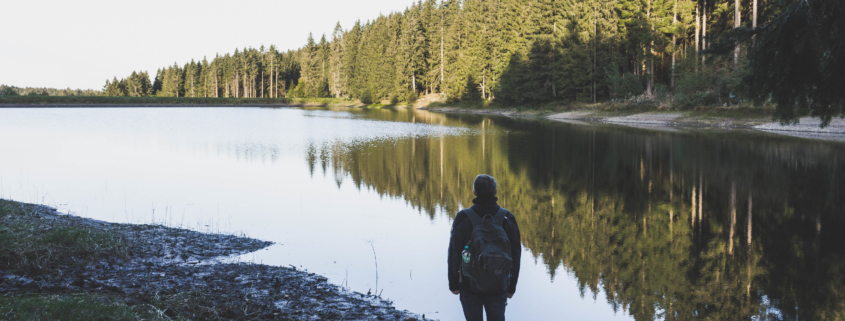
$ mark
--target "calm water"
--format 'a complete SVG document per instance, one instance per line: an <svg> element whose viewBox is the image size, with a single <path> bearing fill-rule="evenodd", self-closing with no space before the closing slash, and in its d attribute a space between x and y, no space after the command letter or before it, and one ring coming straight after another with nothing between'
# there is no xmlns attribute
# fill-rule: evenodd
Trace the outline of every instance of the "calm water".
<svg viewBox="0 0 845 321"><path fill-rule="evenodd" d="M477 173L490 173L500 181L500 204L514 212L522 232L524 251L520 283L507 311L511 320L597 319L744 319L752 316L785 319L845 319L845 222L843 198L845 145L743 132L670 132L465 115L457 116L415 111L373 111L237 108L175 108L99 109L0 109L0 197L50 205L83 216L115 222L151 223L246 235L276 242L271 248L243 256L238 260L305 268L359 292L377 291L399 307L444 320L461 319L460 304L447 288L445 259L451 221L457 211L471 203L471 181Z"/></svg>

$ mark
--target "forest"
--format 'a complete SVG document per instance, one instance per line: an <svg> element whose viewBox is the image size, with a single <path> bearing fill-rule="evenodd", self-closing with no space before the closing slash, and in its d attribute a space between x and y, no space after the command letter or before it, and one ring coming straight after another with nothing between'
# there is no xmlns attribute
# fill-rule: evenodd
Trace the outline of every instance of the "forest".
<svg viewBox="0 0 845 321"><path fill-rule="evenodd" d="M32 87L20 87L5 85L0 85L0 95L7 96L96 96L101 94L100 91L88 89L70 89L72 88L61 89L41 87L36 88Z"/></svg>
<svg viewBox="0 0 845 321"><path fill-rule="evenodd" d="M778 108L777 115L788 121L807 114L821 116L825 122L842 113L845 81L837 75L845 71L844 20L845 4L837 0L490 0L422 0L403 11L387 14L345 29L338 23L332 34L316 40L312 35L301 48L284 52L271 47L235 49L235 53L158 69L152 81L146 72L135 72L127 78L107 81L101 93L108 96L238 97L343 97L360 99L365 105L374 101L411 102L425 94L439 94L446 102L491 103L533 106L632 99L661 100L678 109L708 106L775 104Z"/></svg>

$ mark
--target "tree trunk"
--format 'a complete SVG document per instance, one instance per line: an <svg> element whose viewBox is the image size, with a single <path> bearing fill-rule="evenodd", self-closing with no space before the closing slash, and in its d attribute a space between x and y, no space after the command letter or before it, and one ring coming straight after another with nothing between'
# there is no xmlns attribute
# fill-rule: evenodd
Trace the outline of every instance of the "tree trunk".
<svg viewBox="0 0 845 321"><path fill-rule="evenodd" d="M653 96L653 54L654 40L652 39L648 46L646 53L647 64L646 68L647 80L646 96ZM650 12L652 8L652 2L653 1L649 0L647 10L647 19L652 31L652 38L654 33L654 26L650 19Z"/></svg>
<svg viewBox="0 0 845 321"><path fill-rule="evenodd" d="M677 36L674 31L674 26L677 22L677 0L675 0L673 11L673 25L672 48L672 62L671 71L670 88L674 88L675 84L675 73L676 57L677 49L676 50L677 41L676 43Z"/></svg>
<svg viewBox="0 0 845 321"><path fill-rule="evenodd" d="M271 59L271 63L270 82L270 89L271 87L270 94L270 98L275 98L274 75L274 59Z"/></svg>
<svg viewBox="0 0 845 321"><path fill-rule="evenodd" d="M444 64L443 60L444 54L444 49L443 28L443 21L442 12L441 15L441 24L440 31L441 35L440 48L440 92L443 93L444 69Z"/></svg>
<svg viewBox="0 0 845 321"><path fill-rule="evenodd" d="M753 0L753 9L752 28L756 30L757 26L757 6L758 2L757 0ZM756 35L752 35L752 46L756 44Z"/></svg>
<svg viewBox="0 0 845 321"><path fill-rule="evenodd" d="M597 24L597 14L595 6L595 2L593 7L594 11L594 53L593 57L592 76L591 83L592 81L592 99L593 103L597 103L596 92L596 84L595 79L597 60L597 47L598 43Z"/></svg>
<svg viewBox="0 0 845 321"><path fill-rule="evenodd" d="M482 73L482 98L485 99L486 99L486 75L483 71Z"/></svg>
<svg viewBox="0 0 845 321"><path fill-rule="evenodd" d="M262 69L261 76L261 98L264 98L264 74Z"/></svg>
<svg viewBox="0 0 845 321"><path fill-rule="evenodd" d="M755 28L756 30L757 24L757 6L758 2L757 0L753 0L753 11L752 24L752 28Z"/></svg>
<svg viewBox="0 0 845 321"><path fill-rule="evenodd" d="M707 33L707 0L703 0L702 15L702 50L706 50L707 48L707 39L706 41ZM705 61L705 58L706 57L702 56L702 65Z"/></svg>
<svg viewBox="0 0 845 321"><path fill-rule="evenodd" d="M698 54L699 50L700 38L701 26L700 5L700 1L697 1L696 5L695 18L695 49L696 55Z"/></svg>
<svg viewBox="0 0 845 321"><path fill-rule="evenodd" d="M647 65L646 76L648 77L646 93L647 96L653 96L654 81L653 68L653 57L649 57L648 60ZM649 51L650 53L653 47L649 45Z"/></svg>
<svg viewBox="0 0 845 321"><path fill-rule="evenodd" d="M740 0L735 0L735 23L734 27L737 28L741 27L740 26L741 21L740 10ZM741 45L737 44L734 55L734 61L735 65L738 64L738 61L740 53L740 46Z"/></svg>

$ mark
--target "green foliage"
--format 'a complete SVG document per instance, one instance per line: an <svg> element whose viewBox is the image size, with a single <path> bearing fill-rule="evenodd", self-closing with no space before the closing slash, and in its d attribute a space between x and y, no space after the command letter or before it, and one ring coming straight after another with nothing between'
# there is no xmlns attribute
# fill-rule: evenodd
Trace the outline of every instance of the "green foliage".
<svg viewBox="0 0 845 321"><path fill-rule="evenodd" d="M29 96L49 96L49 94L45 91L31 91L25 95Z"/></svg>
<svg viewBox="0 0 845 321"><path fill-rule="evenodd" d="M272 45L269 50L252 48L236 49L234 53L216 57L209 62L205 57L200 61L192 60L182 66L176 64L158 69L152 81L146 72L133 72L127 79L114 79L106 82L101 95L108 96L125 96L144 97L142 96L209 98L213 97L254 98L278 98L287 96L290 85L298 83L302 84L299 65L302 60L295 51L279 52ZM311 86L303 84L302 91L294 97L329 97L329 84L327 78L316 78ZM307 76L304 83L309 84Z"/></svg>
<svg viewBox="0 0 845 321"><path fill-rule="evenodd" d="M2 90L0 90L0 95L9 96L14 96L18 95L17 91L13 88L11 87L3 86Z"/></svg>
<svg viewBox="0 0 845 321"><path fill-rule="evenodd" d="M778 104L777 116L782 122L797 123L800 116L808 114L822 118L822 126L826 126L834 115L845 115L845 57L845 6L845 2L838 0L807 0L794 2L785 13L764 27L760 32L751 53L751 71L745 80L758 102L764 102L771 99Z"/></svg>
<svg viewBox="0 0 845 321"><path fill-rule="evenodd" d="M92 295L73 296L67 295L56 295L52 296L42 295L9 295L0 297L0 315L7 320L144 320L161 320L161 316L141 307L131 307L119 302L108 302L108 299L102 299Z"/></svg>
<svg viewBox="0 0 845 321"><path fill-rule="evenodd" d="M625 74L620 73L619 68L614 65L611 68L605 69L605 79L607 80L609 93L611 98L627 98L643 94L644 90L640 77L631 73Z"/></svg>
<svg viewBox="0 0 845 321"><path fill-rule="evenodd" d="M415 103L418 98L418 96L416 92L412 90L408 90L406 93L404 101L409 104L411 104Z"/></svg>
<svg viewBox="0 0 845 321"><path fill-rule="evenodd" d="M72 89L69 88L65 89L47 88L19 87L4 85L0 85L0 96L14 96L18 95L29 96L92 96L99 95L99 91L92 90Z"/></svg>
<svg viewBox="0 0 845 321"><path fill-rule="evenodd" d="M364 104L368 105L373 103L373 98L371 93L369 89L364 89L361 93L359 97L360 102Z"/></svg>
<svg viewBox="0 0 845 321"><path fill-rule="evenodd" d="M477 89L479 85L475 80L472 75L468 75L466 79L465 86L463 90L461 95L460 100L464 102L477 102L481 100L481 94Z"/></svg>
<svg viewBox="0 0 845 321"><path fill-rule="evenodd" d="M707 64L701 65L697 56L681 59L678 64L676 85L674 95L676 107L684 109L702 106L722 106L738 104L743 98L747 98L747 94L741 84L741 78L745 72L742 68L735 65L732 59L717 56L710 57ZM745 66L745 60L740 60L740 66Z"/></svg>

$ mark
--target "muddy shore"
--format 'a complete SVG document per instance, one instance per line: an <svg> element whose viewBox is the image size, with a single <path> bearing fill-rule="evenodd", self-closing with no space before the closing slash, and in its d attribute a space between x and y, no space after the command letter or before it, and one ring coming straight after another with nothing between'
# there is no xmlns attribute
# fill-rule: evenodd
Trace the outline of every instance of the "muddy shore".
<svg viewBox="0 0 845 321"><path fill-rule="evenodd" d="M268 246L273 243L242 236L205 233L156 225L142 225L110 223L59 213L53 208L32 204L4 201L18 205L24 214L0 216L0 227L24 224L36 233L68 227L88 229L115 235L128 244L126 257L109 257L82 265L64 261L52 268L23 270L0 264L0 292L4 295L63 295L94 294L122 301L128 305L145 305L159 313L163 319L216 320L400 320L404 321L425 320L424 316L394 309L391 302L374 295L355 292L327 282L326 277L289 267L282 267L251 263L230 263L227 257L253 252ZM2 253L21 256L26 253Z"/></svg>

